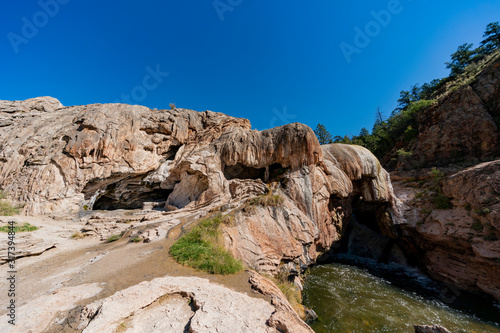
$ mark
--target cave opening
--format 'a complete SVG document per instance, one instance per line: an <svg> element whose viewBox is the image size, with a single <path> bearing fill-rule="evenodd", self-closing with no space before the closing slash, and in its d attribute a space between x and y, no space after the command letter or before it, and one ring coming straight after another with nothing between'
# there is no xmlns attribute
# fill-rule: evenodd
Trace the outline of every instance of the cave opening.
<svg viewBox="0 0 500 333"><path fill-rule="evenodd" d="M229 165L224 167L224 175L227 180L236 179L254 179L254 180L258 179L265 180L266 172L266 168L256 168L250 167L240 163L233 165Z"/></svg>
<svg viewBox="0 0 500 333"><path fill-rule="evenodd" d="M224 175L227 180L236 179L252 179L256 180L259 179L265 182L269 180L277 180L281 178L285 174L288 169L284 167L279 163L275 163L263 168L258 168L250 167L240 163L239 164L224 166Z"/></svg>
<svg viewBox="0 0 500 333"><path fill-rule="evenodd" d="M277 180L281 178L286 173L288 169L287 167L283 167L280 163L275 163L268 166L269 173L269 179L272 180Z"/></svg>
<svg viewBox="0 0 500 333"><path fill-rule="evenodd" d="M174 160L177 153L182 146L183 145L173 145L175 146L171 146L166 152L162 153L163 159L166 160Z"/></svg>
<svg viewBox="0 0 500 333"><path fill-rule="evenodd" d="M363 200L363 197L358 195L353 201L353 214L358 222L363 225L367 227L377 234L382 234L382 231L378 222L377 216L379 216L381 211L385 211L387 208L387 204L378 202L367 202Z"/></svg>
<svg viewBox="0 0 500 333"><path fill-rule="evenodd" d="M157 209L160 207L163 208L164 204L173 190L171 189L162 189L156 188L146 192L126 192L119 196L115 191L108 189L106 190L105 194L101 195L95 202L92 208L94 210L105 210L128 209L142 209L145 203L157 203L156 207L152 206Z"/></svg>

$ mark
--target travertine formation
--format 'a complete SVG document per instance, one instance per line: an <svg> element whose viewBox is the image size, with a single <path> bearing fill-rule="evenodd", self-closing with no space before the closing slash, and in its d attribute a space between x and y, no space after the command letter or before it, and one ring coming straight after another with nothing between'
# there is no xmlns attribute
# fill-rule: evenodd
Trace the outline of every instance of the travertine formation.
<svg viewBox="0 0 500 333"><path fill-rule="evenodd" d="M381 231L391 236L393 224L404 223L398 200L393 194L388 174L370 152L364 148L340 144L321 146L310 127L296 123L262 131L251 130L249 121L209 111L199 112L184 109L153 110L140 106L113 104L64 107L52 98L45 97L32 100L0 103L0 187L15 201L24 204L24 215L72 216L90 210L137 209L150 210L157 206L176 218L199 217L218 211L232 215L232 222L222 230L226 246L249 267L273 274L283 267L303 267L312 263L339 239L355 208L354 203L369 203ZM309 331L308 327L294 313L290 306L271 282L254 274L252 282L257 290L273 297L277 312L264 303L255 322L244 324L256 331L274 327L282 331ZM119 325L128 312L113 310L132 305L126 297L116 303L124 294L146 286L138 285L88 307L88 317L83 317L81 330L101 332L113 315L112 325ZM154 279L146 289L161 292L147 296L152 299L133 310L134 316L128 319L133 326L147 327L147 318L159 318L175 308L161 301L147 312L144 307L155 302L167 292ZM84 233L104 239L114 233L127 230L126 223L137 224L134 217L108 221L110 217L94 214L89 218L82 219ZM203 308L215 306L209 296L189 322L191 331L212 331L202 328L215 318L213 314L206 318L202 316ZM162 237L173 224L169 224L142 231L141 240ZM192 294L187 285L169 293L183 295ZM184 306L178 316L183 319L193 310ZM200 282L198 294L204 293L205 284ZM193 298L195 306L205 301ZM227 310L215 307L212 312ZM106 311L108 302L115 304Z"/></svg>
<svg viewBox="0 0 500 333"><path fill-rule="evenodd" d="M156 201L169 210L181 209L212 210L216 207L230 204L233 210L243 205L246 198L258 195L280 195L284 203L279 207L257 207L252 214L236 210L237 223L225 233L228 246L251 267L258 267L264 271L275 272L280 262L294 261L309 264L341 237L343 225L350 219L353 199L376 203L386 208L377 212L381 227L390 233L391 224L401 222L396 199L393 195L388 175L373 155L364 148L338 144L321 147L313 131L307 126L296 123L263 131L251 130L248 120L234 118L210 111L200 112L182 109L154 111L142 106L115 104L63 107L52 98L38 98L35 109L31 100L24 102L4 102L3 117L12 121L1 129L0 154L0 185L13 199L23 203L25 214L69 214L94 209L139 208Z"/></svg>

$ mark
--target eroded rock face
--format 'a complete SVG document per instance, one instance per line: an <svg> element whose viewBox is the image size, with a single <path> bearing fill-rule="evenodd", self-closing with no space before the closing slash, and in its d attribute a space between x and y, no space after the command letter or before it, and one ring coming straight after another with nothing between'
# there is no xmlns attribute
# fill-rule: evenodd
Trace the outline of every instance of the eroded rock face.
<svg viewBox="0 0 500 333"><path fill-rule="evenodd" d="M419 202L414 200L417 190L396 182L396 193L403 199L414 206L407 209L405 215L409 223L405 225L403 229L407 243L407 250L416 252L420 263L430 275L439 280L444 281L465 290L490 294L500 300L500 227L499 223L500 199L500 161L493 161L480 164L453 174L443 179L443 194L450 198L453 205L451 209L431 209L419 206Z"/></svg>
<svg viewBox="0 0 500 333"><path fill-rule="evenodd" d="M475 163L490 160L500 155L500 132L498 127L500 119L500 57L497 56L484 68L470 84L464 85L440 99L437 103L418 115L418 126L419 134L415 143L408 146L405 150L414 152L411 159L413 167L420 166L444 166L454 162L471 162ZM393 154L383 157L384 165L390 164L391 157L395 157L395 152L400 146L394 149ZM400 145L405 145L402 141Z"/></svg>
<svg viewBox="0 0 500 333"><path fill-rule="evenodd" d="M241 206L245 198L269 192L273 184L278 185L274 192L283 196L284 206L274 210L268 208L255 210L259 220L239 217L238 229L226 233L242 257L269 270L282 260L300 259L308 264L340 238L343 224L350 219L353 199L378 203L393 212L392 217L380 217L381 225L386 227L388 233L393 221L401 221L388 175L373 155L364 148L338 144L321 147L313 131L305 125L296 123L261 131L251 130L248 120L234 118L210 111L200 112L182 109L153 111L145 107L120 104L98 104L83 106L53 108L52 112L40 112L34 109L31 101L15 102L23 110L32 108L30 112L18 111L4 114L8 117L16 117L16 122L1 129L0 186L15 199L24 203L26 214L74 213L88 209L140 208L147 203L162 202L167 210L212 208L230 203ZM249 257L239 246L243 238L256 245L262 255ZM266 233L277 236L271 247L266 245ZM43 100L48 105L56 104L53 99ZM245 233L251 229L256 232Z"/></svg>
<svg viewBox="0 0 500 333"><path fill-rule="evenodd" d="M0 325L2 332L29 332L70 330L87 333L124 332L254 332L270 333L275 332L313 332L310 328L298 317L280 290L258 273L252 272L250 277L253 287L272 301L249 296L197 277L162 277L140 283L93 302L89 300L99 294L104 286L97 283L58 288L52 293L32 300L18 308L17 312L21 319L13 326L4 321Z"/></svg>
<svg viewBox="0 0 500 333"><path fill-rule="evenodd" d="M358 200L379 207L379 213L376 217L381 231L389 236L393 236L391 230L392 225L405 222L399 207L399 201L394 195L387 172L382 168L375 157L367 150L361 147L339 144L321 146L324 157L323 163L300 168L282 175L267 197L279 196L284 201L279 205L251 204L234 211L235 223L225 230L226 246L250 267L273 274L277 272L281 263L293 262L304 265L314 263L319 256L326 252L341 238L346 224L350 221L353 209L353 201ZM392 219L387 213L391 211Z"/></svg>
<svg viewBox="0 0 500 333"><path fill-rule="evenodd" d="M169 166L180 149L187 156L195 148L213 141L229 128L250 129L248 120L234 118L210 111L200 112L182 109L153 111L145 107L115 104L63 107L52 97L13 102L3 101L0 105L5 105L0 111L4 125L0 130L0 185L12 198L24 203L26 214L48 214L58 212L76 212L94 205L104 208L124 208L115 206L132 198L142 197L142 201L166 200L169 192L183 192L175 187L184 173L193 170L170 170ZM127 208L140 208L142 203L136 200ZM199 193L192 193L195 201Z"/></svg>
<svg viewBox="0 0 500 333"><path fill-rule="evenodd" d="M17 319L14 326L10 324L5 320L0 323L0 330L3 332L39 332L49 329L54 322L65 318L56 318L58 313L71 310L80 301L95 296L102 290L98 283L84 284L72 287L64 287L57 290L51 294L42 296L33 300L29 303L18 308L16 312Z"/></svg>
<svg viewBox="0 0 500 333"><path fill-rule="evenodd" d="M25 214L72 214L86 210L153 207L162 207L181 216L189 212L193 218L205 216L210 212L220 211L234 216L234 221L222 230L226 246L249 267L272 274L278 272L282 263L309 265L339 240L356 207L371 210L382 232L390 236L394 224L404 223L398 200L393 194L388 174L369 151L361 147L338 144L320 146L314 132L306 125L295 123L263 131L252 130L248 121L209 111L201 112L181 109L153 111L145 107L120 104L93 105L55 108L48 112L40 110L3 112L3 117L16 120L0 129L0 185L13 199L25 203ZM126 227L94 215L85 224L83 231L105 239L111 234L125 231ZM98 331L109 322L102 313L114 314L115 310L99 313L85 325L87 331ZM281 313L272 320L277 328L283 330L285 320ZM147 239L161 237L161 230L151 229ZM198 311L189 323L196 332ZM160 306L154 310L152 316L169 310ZM25 108L33 108L28 102L15 102ZM200 327L210 323L199 320ZM115 317L113 325L120 324Z"/></svg>

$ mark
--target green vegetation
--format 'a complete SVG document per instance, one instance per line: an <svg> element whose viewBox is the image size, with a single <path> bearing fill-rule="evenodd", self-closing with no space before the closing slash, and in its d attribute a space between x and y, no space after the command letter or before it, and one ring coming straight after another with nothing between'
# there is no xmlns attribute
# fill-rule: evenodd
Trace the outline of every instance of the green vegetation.
<svg viewBox="0 0 500 333"><path fill-rule="evenodd" d="M485 32L483 35L484 40L481 42L481 46L486 54L490 54L494 52L496 49L500 48L500 26L499 22L494 22L487 25Z"/></svg>
<svg viewBox="0 0 500 333"><path fill-rule="evenodd" d="M282 205L284 200L282 196L279 194L275 194L277 195L261 195L253 198L249 200L249 204L252 205L258 205L266 207L278 207Z"/></svg>
<svg viewBox="0 0 500 333"><path fill-rule="evenodd" d="M436 209L449 209L453 208L453 205L448 197L441 193L436 193L433 198L433 202L434 204Z"/></svg>
<svg viewBox="0 0 500 333"><path fill-rule="evenodd" d="M33 231L39 229L37 226L34 226L26 222L22 225L20 225L16 223L14 226L14 232L26 232ZM8 232L12 230L8 227L10 226L2 226L0 229L1 232Z"/></svg>
<svg viewBox="0 0 500 333"><path fill-rule="evenodd" d="M108 243L109 243L119 240L121 237L121 235L116 234L111 236L105 241Z"/></svg>
<svg viewBox="0 0 500 333"><path fill-rule="evenodd" d="M224 219L220 214L203 220L194 227L171 246L170 251L171 255L180 263L186 265L214 274L230 274L235 273L243 269L243 264L232 256L230 252L225 249L222 243L220 225L229 219Z"/></svg>
<svg viewBox="0 0 500 333"><path fill-rule="evenodd" d="M131 239L130 241L134 243L137 243L142 241L142 239L140 237L136 236L132 238Z"/></svg>
<svg viewBox="0 0 500 333"><path fill-rule="evenodd" d="M6 194L1 189L0 191L0 216L11 216L19 213L19 209L18 208L11 205L6 199Z"/></svg>
<svg viewBox="0 0 500 333"><path fill-rule="evenodd" d="M320 145L328 144L333 143L333 140L331 135L326 129L324 125L320 124L319 123L314 131L314 132L318 138Z"/></svg>
<svg viewBox="0 0 500 333"><path fill-rule="evenodd" d="M474 209L473 212L478 215L481 216L485 216L491 212L492 211L488 208L484 208L482 209Z"/></svg>
<svg viewBox="0 0 500 333"><path fill-rule="evenodd" d="M173 109L171 110L176 109L176 107L175 103L170 103L169 105L170 109Z"/></svg>
<svg viewBox="0 0 500 333"><path fill-rule="evenodd" d="M444 178L445 176L443 172L439 170L434 167L429 173L429 174L432 178L432 183L431 181L432 189L435 191L441 193L441 182Z"/></svg>
<svg viewBox="0 0 500 333"><path fill-rule="evenodd" d="M473 44L466 43L459 46L456 52L451 55L451 61L445 63L446 68L450 69L450 76L440 79L435 79L422 85L416 84L409 89L401 91L397 106L388 118L384 117L381 111L377 109L375 122L371 133L365 128L361 129L360 133L351 137L334 136L333 142L337 143L354 144L365 147L380 159L392 151L397 145L399 149L397 153L400 162L408 162L411 158L410 151L400 148L402 143L404 147L411 146L412 142L419 136L419 116L436 102L437 98L447 92L458 88L464 84L469 84L473 82L477 73L484 67L484 63L500 48L500 22L494 22L487 25L481 44L478 48L473 48ZM315 132L321 144L331 143L331 136L323 124L318 124ZM460 152L456 152L459 158ZM396 162L397 158L391 161Z"/></svg>

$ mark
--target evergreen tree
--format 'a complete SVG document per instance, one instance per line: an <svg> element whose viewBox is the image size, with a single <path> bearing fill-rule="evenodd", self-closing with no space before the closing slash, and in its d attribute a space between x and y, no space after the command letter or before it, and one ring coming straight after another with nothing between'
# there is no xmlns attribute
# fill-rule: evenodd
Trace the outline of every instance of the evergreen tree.
<svg viewBox="0 0 500 333"><path fill-rule="evenodd" d="M483 36L485 39L481 42L481 46L483 49L484 54L488 54L492 53L495 49L500 48L500 26L499 22L494 22L487 25L486 30Z"/></svg>
<svg viewBox="0 0 500 333"><path fill-rule="evenodd" d="M318 138L319 142L321 145L333 143L333 142L331 134L327 131L325 126L319 123L314 131L314 132Z"/></svg>
<svg viewBox="0 0 500 333"><path fill-rule="evenodd" d="M464 70L467 65L474 61L475 51L471 49L473 45L472 43L464 43L458 47L457 51L451 55L452 61L445 63L447 68L451 70L450 76L455 76L461 74Z"/></svg>

